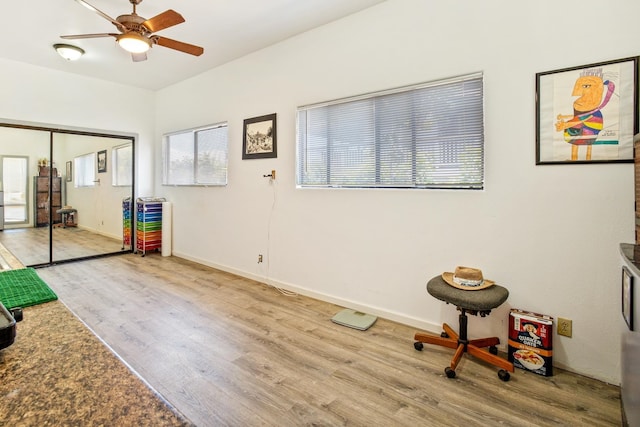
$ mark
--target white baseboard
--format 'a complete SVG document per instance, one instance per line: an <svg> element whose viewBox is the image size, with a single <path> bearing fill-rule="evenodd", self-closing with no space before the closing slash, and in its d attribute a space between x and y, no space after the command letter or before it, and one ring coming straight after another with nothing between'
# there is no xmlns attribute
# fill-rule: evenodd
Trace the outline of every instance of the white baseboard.
<svg viewBox="0 0 640 427"><path fill-rule="evenodd" d="M289 283L280 282L267 277L236 269L228 266L212 263L202 259L178 252L173 252L173 256L181 258L214 268L223 271L263 283L267 285L293 292L312 298L370 314L405 325L410 326L422 331L434 333L439 335L442 330L441 324L426 321L421 319L395 312L364 304L327 294L318 292ZM564 363L560 363L554 360L554 367L581 375L586 374L576 371ZM498 346L499 351L506 353L508 351L506 342ZM606 383L612 383L606 379L595 376L588 376L597 379ZM414 337L406 337L410 340Z"/></svg>
<svg viewBox="0 0 640 427"><path fill-rule="evenodd" d="M381 308L367 305L354 301L315 291L289 283L282 282L263 276L240 270L227 266L209 262L205 260L182 253L174 251L172 255L181 258L214 268L263 283L267 285L293 292L312 298L370 314L406 325L414 327L423 331L440 334L442 328L441 324L437 324L403 314L382 309Z"/></svg>

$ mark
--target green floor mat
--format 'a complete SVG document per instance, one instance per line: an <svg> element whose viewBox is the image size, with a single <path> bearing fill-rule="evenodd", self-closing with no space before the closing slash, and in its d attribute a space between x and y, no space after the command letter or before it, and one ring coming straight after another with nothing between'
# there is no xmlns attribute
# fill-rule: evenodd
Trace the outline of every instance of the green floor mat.
<svg viewBox="0 0 640 427"><path fill-rule="evenodd" d="M350 309L344 309L335 315L331 320L335 323L345 326L361 330L366 330L375 323L378 317L371 315L367 314Z"/></svg>
<svg viewBox="0 0 640 427"><path fill-rule="evenodd" d="M41 278L37 274L33 268L25 268L23 269L9 270L0 272L0 302L8 309L16 307L25 307L39 304L57 299L57 296Z"/></svg>

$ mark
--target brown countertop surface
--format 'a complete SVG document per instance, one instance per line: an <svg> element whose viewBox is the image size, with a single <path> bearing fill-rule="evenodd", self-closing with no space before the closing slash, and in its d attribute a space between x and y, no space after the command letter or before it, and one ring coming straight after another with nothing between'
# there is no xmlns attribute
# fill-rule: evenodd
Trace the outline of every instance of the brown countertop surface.
<svg viewBox="0 0 640 427"><path fill-rule="evenodd" d="M75 425L80 426L102 425L107 426L186 426L191 424L187 421L135 374L96 336L58 300L40 305L24 308L24 320L17 324L17 335L14 344L0 351L0 425L33 426Z"/></svg>

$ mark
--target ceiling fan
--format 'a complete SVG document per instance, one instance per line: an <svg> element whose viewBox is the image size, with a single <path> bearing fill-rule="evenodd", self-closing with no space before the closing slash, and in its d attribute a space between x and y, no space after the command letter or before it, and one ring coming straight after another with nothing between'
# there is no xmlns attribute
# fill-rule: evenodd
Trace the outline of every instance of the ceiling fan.
<svg viewBox="0 0 640 427"><path fill-rule="evenodd" d="M133 62L143 61L147 59L146 52L155 44L189 54L200 57L205 50L201 47L153 34L159 31L184 22L184 18L178 13L170 9L149 19L141 18L136 12L136 7L143 0L128 0L133 6L133 13L121 15L114 19L85 1L81 0L76 1L109 21L117 27L119 33L106 33L71 35L62 35L62 39L76 39L110 37L114 37L121 47L132 54Z"/></svg>

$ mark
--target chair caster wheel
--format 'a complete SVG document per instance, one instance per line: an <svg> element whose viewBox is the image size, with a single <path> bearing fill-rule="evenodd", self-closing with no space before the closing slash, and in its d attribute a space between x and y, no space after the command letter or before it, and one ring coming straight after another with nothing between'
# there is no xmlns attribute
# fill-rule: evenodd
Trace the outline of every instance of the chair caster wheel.
<svg viewBox="0 0 640 427"><path fill-rule="evenodd" d="M16 322L19 322L23 320L23 311L21 307L17 307L10 309L10 313Z"/></svg>
<svg viewBox="0 0 640 427"><path fill-rule="evenodd" d="M441 332L440 336L442 337L440 338L449 338L449 335L445 332Z"/></svg>
<svg viewBox="0 0 640 427"><path fill-rule="evenodd" d="M446 367L444 370L445 373L448 378L455 378L456 374L454 370L449 367Z"/></svg>
<svg viewBox="0 0 640 427"><path fill-rule="evenodd" d="M494 354L492 355L496 355L498 354L498 350L496 346L490 346L489 349L489 353Z"/></svg>
<svg viewBox="0 0 640 427"><path fill-rule="evenodd" d="M510 373L507 371L503 369L502 369L498 371L498 376L501 380L505 382L509 381L510 377Z"/></svg>
<svg viewBox="0 0 640 427"><path fill-rule="evenodd" d="M422 351L424 346L423 343L418 341L419 342L414 342L414 348L419 351Z"/></svg>

